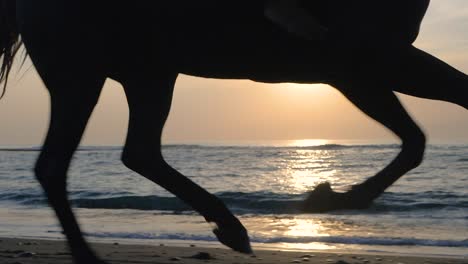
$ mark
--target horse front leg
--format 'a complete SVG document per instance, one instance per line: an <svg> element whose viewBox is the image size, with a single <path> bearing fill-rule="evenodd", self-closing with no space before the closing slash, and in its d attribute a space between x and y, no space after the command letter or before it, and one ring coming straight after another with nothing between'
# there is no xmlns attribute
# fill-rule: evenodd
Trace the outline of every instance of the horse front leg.
<svg viewBox="0 0 468 264"><path fill-rule="evenodd" d="M36 66L49 90L51 101L51 117L48 133L35 167L35 173L37 178L44 190L49 202L56 214L67 238L75 263L80 264L99 264L104 263L98 259L86 243L67 198L67 172L73 154L79 143L90 115L97 101L104 79L100 78L85 80L78 79L89 77L76 76L76 78L66 78L64 73L51 74L47 71L41 71L40 66Z"/></svg>
<svg viewBox="0 0 468 264"><path fill-rule="evenodd" d="M364 182L355 186L349 191L345 193L337 193L333 191L328 183L319 185L309 196L304 203L303 209L308 212L322 212L341 209L362 209L368 207L372 201L381 195L385 190L406 173L420 164L423 158L425 147L425 135L408 114L395 95L390 89L381 89L367 85L344 83L338 83L335 87L339 90L354 104L362 111L369 116L389 129L402 140L402 147L401 151L395 159L387 166L375 175Z"/></svg>
<svg viewBox="0 0 468 264"><path fill-rule="evenodd" d="M170 166L164 159L161 150L161 136L165 122L170 110L174 85L177 75L171 73L165 74L159 73L162 75L155 78L150 74L147 74L152 77L138 76L122 81L128 101L130 115L127 139L122 156L122 161L127 167L164 188L182 200L203 216L209 222L216 224L217 228L213 231L221 243L239 252L248 253L252 252L247 231L239 221L220 200Z"/></svg>

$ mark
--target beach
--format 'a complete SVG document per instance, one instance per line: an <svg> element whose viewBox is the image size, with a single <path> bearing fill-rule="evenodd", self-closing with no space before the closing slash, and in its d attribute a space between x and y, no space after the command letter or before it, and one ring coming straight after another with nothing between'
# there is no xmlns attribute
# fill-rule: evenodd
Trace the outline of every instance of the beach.
<svg viewBox="0 0 468 264"><path fill-rule="evenodd" d="M237 253L231 250L219 248L206 248L193 244L173 246L163 244L155 245L140 245L122 244L117 243L92 243L92 246L100 257L111 264L124 263L180 263L193 264L202 263L235 264L248 263L252 264L271 263L305 263L360 264L383 263L406 264L464 264L468 263L467 259L425 257L394 255L337 253L308 251L255 250L255 255L248 255ZM72 263L70 254L64 241L56 240L23 239L7 238L0 238L0 263L11 264L60 264Z"/></svg>

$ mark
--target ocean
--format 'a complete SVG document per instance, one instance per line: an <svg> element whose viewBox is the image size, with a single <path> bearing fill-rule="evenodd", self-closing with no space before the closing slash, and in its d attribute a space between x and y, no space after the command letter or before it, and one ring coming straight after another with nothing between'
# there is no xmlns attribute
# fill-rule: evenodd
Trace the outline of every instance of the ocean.
<svg viewBox="0 0 468 264"><path fill-rule="evenodd" d="M429 145L422 165L402 178L367 209L338 211L324 214L304 214L296 207L318 183L329 181L336 190L343 190L373 175L391 161L400 150L397 144L339 144L317 141L286 142L259 144L238 143L234 144L168 144L163 147L164 156L169 163L188 177L222 199L247 227L255 248L288 250L396 253L402 254L468 257L468 144L449 144ZM125 168L120 161L121 147L86 146L79 149L74 158L69 175L69 190L70 198L88 240L128 243L158 244L162 243L183 244L198 243L206 246L221 247L211 230L212 226L182 202L158 186ZM32 172L34 162L39 153L37 147L10 148L0 148L0 237L40 238L53 239L64 238Z"/></svg>

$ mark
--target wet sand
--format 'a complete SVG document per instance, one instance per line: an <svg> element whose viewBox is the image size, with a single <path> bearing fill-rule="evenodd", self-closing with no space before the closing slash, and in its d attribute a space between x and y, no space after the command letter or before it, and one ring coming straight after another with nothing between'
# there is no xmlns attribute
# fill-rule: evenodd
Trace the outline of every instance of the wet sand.
<svg viewBox="0 0 468 264"><path fill-rule="evenodd" d="M197 264L201 263L224 264L253 264L272 263L276 264L287 263L364 264L376 263L389 264L468 264L468 259L449 259L426 257L417 257L393 255L391 256L355 254L334 254L327 252L323 253L262 250L256 250L255 255L247 255L236 253L228 249L214 248L203 248L196 245L178 246L167 246L162 244L157 246L139 245L131 245L115 243L91 243L98 255L111 264L124 263L128 264L135 263L172 263ZM63 264L72 263L71 258L64 241L5 238L0 238L0 264Z"/></svg>

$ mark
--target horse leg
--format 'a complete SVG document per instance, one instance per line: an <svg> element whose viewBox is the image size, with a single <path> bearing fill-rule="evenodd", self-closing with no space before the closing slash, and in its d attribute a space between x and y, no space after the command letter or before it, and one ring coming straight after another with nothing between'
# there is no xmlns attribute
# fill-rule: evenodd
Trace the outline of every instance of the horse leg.
<svg viewBox="0 0 468 264"><path fill-rule="evenodd" d="M425 146L425 137L423 133L411 118L392 91L389 89L376 89L367 85L344 83L340 83L335 86L353 103L361 110L370 117L379 122L398 136L402 141L402 147L401 151L395 159L387 166L375 175L346 193L336 193L332 191L328 183L319 185L310 195L306 200L304 204L304 210L311 212L321 212L340 209L360 209L368 207L372 201L378 197L390 186L408 171L418 166L422 162Z"/></svg>
<svg viewBox="0 0 468 264"><path fill-rule="evenodd" d="M396 56L388 59L389 63L385 66L392 77L392 86L393 90L406 94L418 97L437 100L447 101L468 109L468 76L442 61L431 55L412 46L401 50L403 51Z"/></svg>
<svg viewBox="0 0 468 264"><path fill-rule="evenodd" d="M190 180L166 163L161 152L161 136L164 124L169 113L172 99L173 89L177 74L169 74L153 80L145 80L139 77L123 82L129 106L130 115L127 139L122 156L122 161L127 167L166 189L175 195L196 210L208 221L216 224L217 228L213 231L221 243L239 252L248 253L252 252L247 232L240 222L227 208L222 201Z"/></svg>
<svg viewBox="0 0 468 264"><path fill-rule="evenodd" d="M381 83L384 81L392 90L417 97L429 99L447 101L468 109L468 76L435 57L410 45L388 45L380 47L374 47L351 49L347 50L347 54L345 58L340 57L336 58L333 67L338 67L337 71L347 75L346 79L352 79L356 76L366 76L367 82L372 83Z"/></svg>
<svg viewBox="0 0 468 264"><path fill-rule="evenodd" d="M51 63L52 59L43 58L39 59L34 49L29 49L32 51L31 56L37 69L49 91L51 100L51 117L48 132L40 154L35 167L35 174L44 191L49 202L56 214L67 238L71 252L76 264L91 264L104 263L98 259L86 243L69 203L67 199L66 180L66 174L73 154L79 143L89 117L97 101L105 78L80 73L79 69L67 71L66 64L57 64ZM62 65L61 70L54 67Z"/></svg>
<svg viewBox="0 0 468 264"><path fill-rule="evenodd" d="M81 81L79 86L74 79L62 80L52 79L61 74L58 74L52 78L43 78L49 88L51 99L51 116L50 125L45 142L35 168L36 176L43 188L50 204L54 210L67 238L73 257L76 262L82 264L93 263L104 263L97 259L92 251L85 242L81 231L67 199L66 182L66 174L73 154L80 140L89 117L97 101L100 89L103 83L103 79L93 80L86 82ZM71 85L75 87L68 87L68 89L60 89L65 85Z"/></svg>

